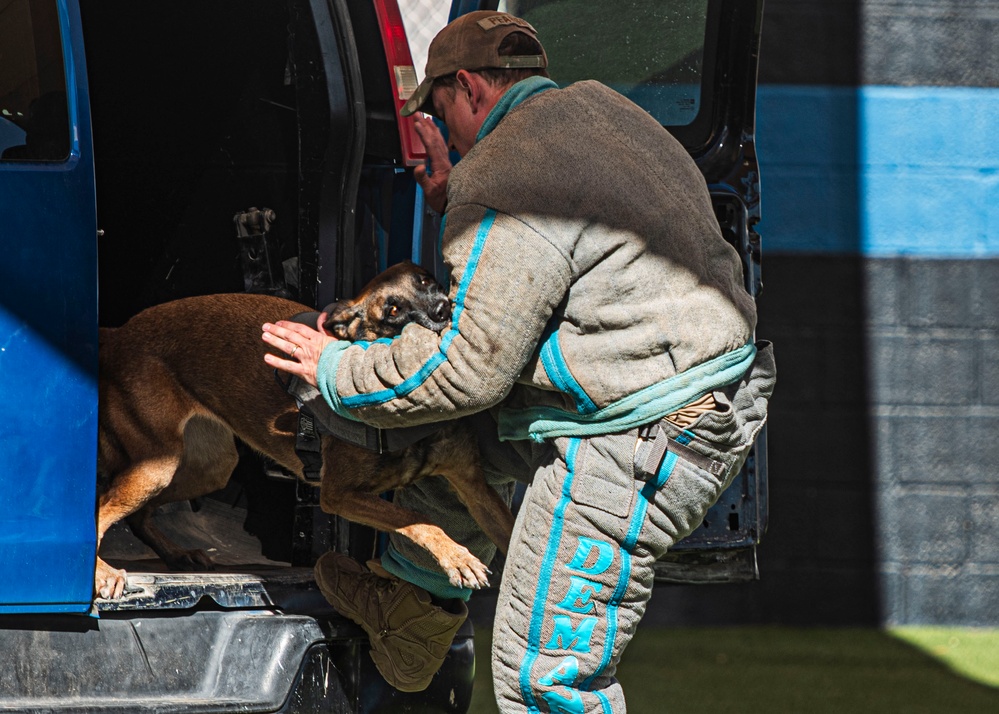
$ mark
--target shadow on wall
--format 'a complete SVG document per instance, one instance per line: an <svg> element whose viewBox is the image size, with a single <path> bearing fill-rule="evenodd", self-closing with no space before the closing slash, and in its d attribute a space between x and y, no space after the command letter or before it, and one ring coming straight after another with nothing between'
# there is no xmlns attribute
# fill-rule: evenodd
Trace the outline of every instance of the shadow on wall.
<svg viewBox="0 0 999 714"><path fill-rule="evenodd" d="M657 587L645 622L651 625L766 623L810 625L872 625L881 622L877 574L872 443L868 420L868 380L864 322L866 311L864 266L860 256L861 222L856 89L861 81L858 56L859 3L805 3L775 0L767 2L762 36L757 131L762 183L763 292L759 301L758 337L774 341L780 379L770 409L769 442L770 528L759 549L760 582L739 585L700 587ZM837 246L839 253L799 252L780 254L768 252L768 236L780 235L782 245L797 237L814 251L815 245Z"/></svg>

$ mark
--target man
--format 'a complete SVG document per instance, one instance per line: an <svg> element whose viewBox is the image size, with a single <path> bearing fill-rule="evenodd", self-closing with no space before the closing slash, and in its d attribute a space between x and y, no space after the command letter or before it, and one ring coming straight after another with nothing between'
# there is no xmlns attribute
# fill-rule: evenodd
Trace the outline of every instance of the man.
<svg viewBox="0 0 999 714"><path fill-rule="evenodd" d="M415 325L391 342L351 346L289 322L264 326L264 339L293 358L268 357L268 363L315 383L337 413L387 428L475 414L482 424L494 415L505 450L491 448L484 428L485 460L517 468L515 452L530 464L531 485L520 508L505 566L494 628L493 674L500 711L624 712L624 695L614 676L617 662L646 608L656 559L696 527L738 470L763 422L775 379L771 347L752 344L755 304L743 288L739 257L720 234L703 178L683 148L641 108L597 82L581 82L561 90L546 77L547 58L530 24L506 14L476 11L446 26L429 47L426 78L403 109L406 114L421 110L441 118L462 161L451 168L444 142L429 119L417 123L433 166L416 174L432 206L445 211L441 250L451 278L452 328L440 336ZM392 583L398 593L418 584L443 602L458 595L415 549L397 538L375 569L384 579L341 560L317 564L317 581L338 608L355 583ZM424 499L423 510L460 530L451 505ZM412 649L377 656L407 660ZM486 563L491 552L469 546Z"/></svg>

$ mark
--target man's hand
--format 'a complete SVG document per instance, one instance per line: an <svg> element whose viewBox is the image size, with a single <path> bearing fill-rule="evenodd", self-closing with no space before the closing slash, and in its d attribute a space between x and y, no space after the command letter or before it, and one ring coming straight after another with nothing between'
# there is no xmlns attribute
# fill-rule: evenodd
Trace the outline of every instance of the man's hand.
<svg viewBox="0 0 999 714"><path fill-rule="evenodd" d="M442 134L432 118L418 113L414 115L416 131L425 146L432 174L428 174L426 165L414 168L414 176L424 192L426 203L437 212L443 214L447 203L447 184L452 165L450 161L448 148Z"/></svg>
<svg viewBox="0 0 999 714"><path fill-rule="evenodd" d="M322 325L327 316L325 312L319 315L317 322L318 331L297 322L281 321L275 324L265 323L262 327L262 338L264 342L289 355L290 359L283 359L267 352L264 356L264 361L270 366L285 371L302 379L317 388L317 377L318 363L324 348L337 340L323 331Z"/></svg>

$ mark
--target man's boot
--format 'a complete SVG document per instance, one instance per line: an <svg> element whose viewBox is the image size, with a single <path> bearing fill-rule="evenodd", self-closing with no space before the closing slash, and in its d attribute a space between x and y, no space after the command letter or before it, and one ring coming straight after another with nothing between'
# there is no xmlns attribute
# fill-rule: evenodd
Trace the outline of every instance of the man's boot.
<svg viewBox="0 0 999 714"><path fill-rule="evenodd" d="M461 600L453 600L453 613L434 604L428 592L383 570L378 561L369 561L370 571L345 554L329 551L318 559L314 570L316 582L326 599L342 614L362 627L369 637L371 658L386 681L401 692L424 691L441 666L457 631L467 617L467 608Z"/></svg>

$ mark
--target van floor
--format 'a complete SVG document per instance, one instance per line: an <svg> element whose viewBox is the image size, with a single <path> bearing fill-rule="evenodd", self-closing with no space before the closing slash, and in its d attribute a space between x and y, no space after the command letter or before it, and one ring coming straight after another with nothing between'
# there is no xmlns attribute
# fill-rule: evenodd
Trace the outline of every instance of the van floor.
<svg viewBox="0 0 999 714"><path fill-rule="evenodd" d="M214 561L216 570L223 572L235 569L288 567L291 561L295 511L299 502L297 492L300 483L297 478L251 450L237 440L236 444L240 459L225 487L196 500L168 503L158 508L154 516L155 526L171 541L183 549L201 549ZM154 572L165 572L169 570L153 551L133 535L127 524L123 521L113 525L103 537L100 556L111 565L135 571L140 568ZM99 481L99 490L108 487L105 482Z"/></svg>
<svg viewBox="0 0 999 714"><path fill-rule="evenodd" d="M311 567L293 567L288 560L277 559L265 543L274 540L273 523L264 523L245 507L245 498L231 499L232 488L197 501L166 504L159 509L154 517L155 524L170 540L185 549L201 549L214 561L214 570L197 572L173 571L122 522L112 525L101 543L100 556L111 566L124 569L129 575L125 595L117 601L96 600L96 606L101 612L131 610L194 607L206 598L223 607L277 607L291 611L312 613L329 607L316 588ZM290 526L283 541L291 541Z"/></svg>
<svg viewBox="0 0 999 714"><path fill-rule="evenodd" d="M193 504L189 501L163 505L154 516L154 523L165 536L182 548L203 550L213 561L217 570L224 572L234 569L289 567L288 561L275 560L265 555L261 539L248 531L245 525L248 517L246 509L207 497ZM126 523L122 521L112 526L105 535L101 548L101 557L110 564L130 570L147 570L153 572L165 572L170 570L157 555L134 535Z"/></svg>

